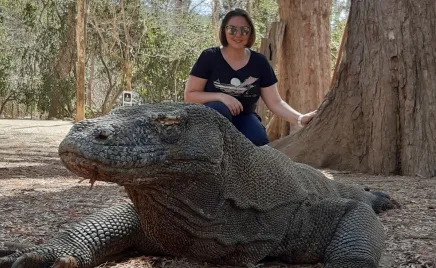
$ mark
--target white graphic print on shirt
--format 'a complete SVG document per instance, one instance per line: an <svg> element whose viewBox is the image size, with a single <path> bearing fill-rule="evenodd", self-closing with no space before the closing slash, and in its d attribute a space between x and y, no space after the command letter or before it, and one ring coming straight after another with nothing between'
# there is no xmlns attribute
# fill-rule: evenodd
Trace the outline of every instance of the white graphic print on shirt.
<svg viewBox="0 0 436 268"><path fill-rule="evenodd" d="M214 86L218 89L219 89L224 93L234 96L239 96L245 93L250 89L254 87L255 86L251 85L259 79L249 76L242 84L238 78L232 78L229 84L220 83L219 79L213 82Z"/></svg>

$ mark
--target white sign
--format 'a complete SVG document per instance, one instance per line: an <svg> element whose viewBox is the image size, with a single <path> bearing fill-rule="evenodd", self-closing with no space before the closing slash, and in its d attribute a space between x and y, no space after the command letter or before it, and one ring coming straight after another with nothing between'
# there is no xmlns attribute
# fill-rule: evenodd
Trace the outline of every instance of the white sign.
<svg viewBox="0 0 436 268"><path fill-rule="evenodd" d="M125 106L131 106L133 101L133 96L132 91L123 91L122 100L122 105Z"/></svg>

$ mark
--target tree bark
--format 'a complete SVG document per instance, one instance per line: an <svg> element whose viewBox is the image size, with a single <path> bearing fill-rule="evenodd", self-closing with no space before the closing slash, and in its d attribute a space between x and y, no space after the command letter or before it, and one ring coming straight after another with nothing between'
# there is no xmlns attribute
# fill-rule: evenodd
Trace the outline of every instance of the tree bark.
<svg viewBox="0 0 436 268"><path fill-rule="evenodd" d="M248 14L253 14L253 13L255 2L254 0L246 0L246 10Z"/></svg>
<svg viewBox="0 0 436 268"><path fill-rule="evenodd" d="M125 14L125 9L124 0L120 0L120 5L122 18L122 22L123 26L125 39L124 39L123 56L123 73L125 84L125 90L130 91L132 90L131 84L132 76L132 66L130 58L130 26L127 21Z"/></svg>
<svg viewBox="0 0 436 268"><path fill-rule="evenodd" d="M273 69L275 70L277 69L277 65L279 54L282 48L284 35L286 24L282 21L278 22L272 22L269 28L268 33L268 38L262 38L261 42L261 46L259 52L265 56Z"/></svg>
<svg viewBox="0 0 436 268"><path fill-rule="evenodd" d="M262 38L261 42L261 46L259 52L265 56L274 70L277 70L277 64L279 52L282 48L284 32L286 25L284 22L280 21L281 22L272 22L267 32L268 38ZM280 134L278 129L277 118L273 120L270 117L271 115L262 99L259 99L257 106L256 112L261 118L263 123L266 127L268 136L270 140L274 140L280 137Z"/></svg>
<svg viewBox="0 0 436 268"><path fill-rule="evenodd" d="M283 151L297 161L307 163L316 167L379 174L393 174L413 176L432 177L436 176L436 120L436 107L434 103L436 99L436 1L432 0L411 1L407 0L388 0L384 1L366 0L354 1L351 4L344 54L334 86L320 107L317 117L302 131L278 141L272 145Z"/></svg>
<svg viewBox="0 0 436 268"><path fill-rule="evenodd" d="M14 100L15 98L14 99L14 95L15 94L11 93L1 102L0 103L0 115L3 114L4 111L7 103Z"/></svg>
<svg viewBox="0 0 436 268"><path fill-rule="evenodd" d="M76 80L76 113L75 122L78 122L84 119L85 115L85 78L85 5L86 7L85 0L77 0L77 11L76 34L77 55Z"/></svg>
<svg viewBox="0 0 436 268"><path fill-rule="evenodd" d="M286 23L285 33L282 48L279 52L278 69L280 80L278 84L279 92L283 100L289 104L299 112L304 113L317 109L324 98L326 93L329 89L330 75L331 71L330 66L330 18L331 0L308 0L304 1L290 0L279 0L279 9L280 19ZM281 119L273 118L271 124L269 131L279 133L279 137L284 137L291 133L291 124ZM278 136L271 135L270 139L273 140Z"/></svg>
<svg viewBox="0 0 436 268"><path fill-rule="evenodd" d="M86 97L86 103L90 110L92 110L92 92L94 79L95 67L95 49L92 49L90 53L91 53L90 58L91 62L90 63L90 74L87 88Z"/></svg>
<svg viewBox="0 0 436 268"><path fill-rule="evenodd" d="M181 14L183 11L183 0L173 0L174 7L176 11L177 14Z"/></svg>
<svg viewBox="0 0 436 268"><path fill-rule="evenodd" d="M221 43L220 42L219 35L219 27L218 23L219 19L220 3L220 0L212 0L212 6L211 23L213 35L217 44Z"/></svg>

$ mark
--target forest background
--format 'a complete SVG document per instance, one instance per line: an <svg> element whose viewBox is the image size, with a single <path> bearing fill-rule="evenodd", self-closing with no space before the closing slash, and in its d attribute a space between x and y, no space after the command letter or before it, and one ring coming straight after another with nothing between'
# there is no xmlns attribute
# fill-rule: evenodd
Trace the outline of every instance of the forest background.
<svg viewBox="0 0 436 268"><path fill-rule="evenodd" d="M98 0L87 2L86 11L85 117L89 118L104 114L115 107L121 105L121 94L124 90L133 91L135 103L170 101L183 101L183 91L190 69L202 50L208 47L219 45L217 31L220 21L228 11L237 7L247 10L253 18L257 33L257 41L252 49L259 50L262 38L267 37L269 24L279 20L277 0L184 0L104 1ZM53 119L74 118L76 105L76 77L76 1L66 0L28 0L24 1L0 0L0 118L14 118ZM349 9L349 0L332 0L330 25L331 31L331 60L333 69Z"/></svg>

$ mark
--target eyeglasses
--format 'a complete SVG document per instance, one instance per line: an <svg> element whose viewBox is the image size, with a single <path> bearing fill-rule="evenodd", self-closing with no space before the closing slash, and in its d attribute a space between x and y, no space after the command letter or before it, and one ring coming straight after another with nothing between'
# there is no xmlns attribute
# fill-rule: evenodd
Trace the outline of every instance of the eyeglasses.
<svg viewBox="0 0 436 268"><path fill-rule="evenodd" d="M231 25L229 25L225 27L226 32L230 35L236 35L239 30L241 36L245 36L250 34L251 30L250 26L243 26L238 28L238 27Z"/></svg>

